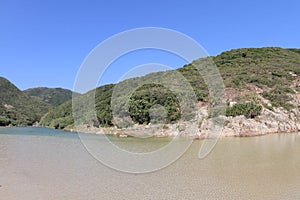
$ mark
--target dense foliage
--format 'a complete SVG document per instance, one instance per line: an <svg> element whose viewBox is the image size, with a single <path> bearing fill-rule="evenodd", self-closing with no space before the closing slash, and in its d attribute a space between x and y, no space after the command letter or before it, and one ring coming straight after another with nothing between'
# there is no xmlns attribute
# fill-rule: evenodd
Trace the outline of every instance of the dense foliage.
<svg viewBox="0 0 300 200"><path fill-rule="evenodd" d="M131 96L130 101L130 105L129 110L130 116L134 122L141 124L149 124L152 119L152 123L165 122L170 123L180 119L181 114L180 110L180 106L178 101L173 93L169 90L160 85L149 84L141 87ZM160 109L153 109L154 105L158 105L162 106L166 113L160 113ZM151 120L151 114L153 115Z"/></svg>
<svg viewBox="0 0 300 200"><path fill-rule="evenodd" d="M45 126L52 127L60 129L63 129L73 124L74 122L72 114L72 102L71 100L59 106L55 109L50 112L42 119L41 124L41 125Z"/></svg>
<svg viewBox="0 0 300 200"><path fill-rule="evenodd" d="M21 91L6 79L0 77L0 126L13 125L31 125L35 122L40 120L42 116L48 112L51 106L37 99L28 96Z"/></svg>
<svg viewBox="0 0 300 200"><path fill-rule="evenodd" d="M27 95L38 98L38 99L43 101L53 106L57 106L62 104L71 99L72 99L72 91L65 89L59 88L55 88L37 87L39 88L34 88L28 89L24 91Z"/></svg>
<svg viewBox="0 0 300 200"><path fill-rule="evenodd" d="M95 100L95 106L97 114L97 118L99 122L102 126L109 126L113 125L112 120L111 102L111 98L113 90L113 86L115 85L110 84L98 88L96 89Z"/></svg>
<svg viewBox="0 0 300 200"><path fill-rule="evenodd" d="M226 116L231 116L235 117L236 116L243 115L248 118L253 118L259 115L261 115L260 114L262 110L262 106L260 105L256 105L255 103L251 102L245 102L247 103L240 104L236 104L231 107L227 107L226 112Z"/></svg>

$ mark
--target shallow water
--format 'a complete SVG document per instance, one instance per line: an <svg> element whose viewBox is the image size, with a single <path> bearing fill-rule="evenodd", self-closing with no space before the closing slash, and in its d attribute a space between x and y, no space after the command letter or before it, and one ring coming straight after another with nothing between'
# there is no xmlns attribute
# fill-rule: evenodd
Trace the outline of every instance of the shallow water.
<svg viewBox="0 0 300 200"><path fill-rule="evenodd" d="M86 199L90 200L107 199L246 199L299 199L300 195L300 134L275 135L247 138L224 138L219 141L209 156L202 160L198 160L198 151L203 141L195 141L186 153L177 161L168 167L152 173L134 175L115 171L105 166L95 159L88 153L76 134L41 128L0 128L0 199L11 200L79 200ZM118 145L132 149L152 150L168 143L170 139L160 138L138 139L130 138L110 138Z"/></svg>

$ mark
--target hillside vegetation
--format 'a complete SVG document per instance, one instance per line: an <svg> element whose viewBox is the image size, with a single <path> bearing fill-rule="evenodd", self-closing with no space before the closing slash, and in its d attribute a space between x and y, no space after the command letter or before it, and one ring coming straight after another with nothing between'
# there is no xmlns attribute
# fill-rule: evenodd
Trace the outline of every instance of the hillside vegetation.
<svg viewBox="0 0 300 200"><path fill-rule="evenodd" d="M50 105L43 102L37 99L31 97L27 95L21 91L15 86L6 79L1 77L0 78L0 126L15 125L32 125L35 121L40 121L41 117L47 113L52 107Z"/></svg>
<svg viewBox="0 0 300 200"><path fill-rule="evenodd" d="M165 122L172 123L182 119L182 113L187 109L182 109L179 105L176 95L163 86L166 80L171 85L180 87L182 80L176 79L172 73L176 72L180 72L183 76L191 85L196 95L197 101L202 102L201 105L210 103L209 91L203 79L194 66L199 65L208 59L212 59L217 66L223 78L225 86L225 99L227 103L234 102L234 106L228 106L226 113L227 116L233 116L244 115L249 118L254 118L259 115L263 108L271 110L275 108L280 107L288 111L294 109L299 109L299 104L296 97L299 91L300 61L300 53L299 49L285 49L274 47L266 48L250 48L238 49L225 52L213 57L201 59L174 71L160 72L147 75L143 77L126 80L121 84L137 86L141 82L146 84L140 87L132 94L125 88L123 92L116 97L118 103L112 106L120 106L114 110L118 110L117 117L127 116L132 118L134 123L145 124L150 123L150 110L153 105L159 104L165 107L167 117ZM112 117L111 98L114 90L114 85L105 85L96 89L96 103L97 117L101 126L111 126L116 124ZM69 101L51 112L43 119L42 124L58 128L63 128L68 126L72 126L72 103ZM163 83L154 85L147 81L149 78L157 83ZM130 99L129 104L121 104L128 98ZM123 121L125 127L131 125ZM93 123L87 121L81 123Z"/></svg>
<svg viewBox="0 0 300 200"><path fill-rule="evenodd" d="M36 98L44 102L53 106L58 106L62 104L71 99L72 99L72 93L74 93L70 90L65 89L61 88L51 88L43 87L39 87L37 88L31 88L24 91L28 96L31 96Z"/></svg>

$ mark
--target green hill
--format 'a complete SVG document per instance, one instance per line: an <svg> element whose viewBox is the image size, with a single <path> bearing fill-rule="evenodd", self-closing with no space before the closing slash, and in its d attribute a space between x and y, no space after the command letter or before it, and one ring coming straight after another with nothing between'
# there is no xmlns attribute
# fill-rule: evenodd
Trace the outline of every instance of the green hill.
<svg viewBox="0 0 300 200"><path fill-rule="evenodd" d="M228 104L233 101L236 105L226 107L226 115L231 116L244 115L250 118L254 118L259 115L263 107L272 110L275 108L280 107L288 111L299 108L298 92L300 92L300 49L286 49L274 47L268 47L266 48L251 48L237 49L221 53L220 55L208 58L199 59L190 64L176 70L176 72L180 72L190 84L195 92L198 101L206 105L210 101L208 89L204 81L195 68L194 65L203 65L208 59L212 59L217 66L223 78L225 86L225 98ZM116 116L120 117L129 110L129 114L135 123L146 124L150 122L150 110L152 105L159 104L166 108L167 122L172 123L181 119L184 109L180 108L178 100L167 88L162 87L158 84L154 84L148 83L137 90L130 97L126 95L130 92L125 89L117 98L117 102L123 102L126 98L130 98L129 109L124 105L117 108L118 112ZM111 96L113 92L114 85L107 85L97 88L96 99L97 118L101 126L107 126L116 125L112 118L111 107ZM44 119L42 123L45 125L60 128L72 125L72 103L69 101L48 114ZM173 71L166 71L147 75L143 77L126 80L122 84L134 85L140 82L144 82L151 77L161 83L166 80L171 84L176 86L181 84L181 81L174 78Z"/></svg>
<svg viewBox="0 0 300 200"><path fill-rule="evenodd" d="M36 87L38 88L31 88L24 91L23 92L30 96L34 97L44 102L53 106L57 106L62 104L71 99L72 99L72 91L66 89L58 88Z"/></svg>
<svg viewBox="0 0 300 200"><path fill-rule="evenodd" d="M35 122L40 120L42 116L46 114L51 108L51 106L37 99L31 97L27 95L21 91L15 86L5 78L0 77L0 126L13 125L31 125Z"/></svg>

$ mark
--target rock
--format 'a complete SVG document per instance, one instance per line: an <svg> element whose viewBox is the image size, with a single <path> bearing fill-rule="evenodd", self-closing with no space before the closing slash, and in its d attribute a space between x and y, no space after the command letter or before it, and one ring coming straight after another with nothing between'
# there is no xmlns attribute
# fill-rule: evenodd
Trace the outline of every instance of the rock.
<svg viewBox="0 0 300 200"><path fill-rule="evenodd" d="M224 116L220 116L216 119L208 118L208 106L204 106L198 109L198 116L199 120L194 122L179 122L175 124L157 124L139 125L135 125L124 129L120 129L116 127L106 128L98 128L87 125L82 125L80 131L83 132L101 134L113 134L120 135L124 134L137 137L142 137L142 138L150 136L163 137L173 137L178 136L197 138L215 138L220 136L224 137L233 136L241 137L263 135L273 133L291 133L300 131L300 112L297 108L287 111L282 108L273 108L275 110L263 109L260 115L253 119L246 118L245 116L228 117ZM223 127L219 125L223 123ZM235 103L231 103L233 106Z"/></svg>
<svg viewBox="0 0 300 200"><path fill-rule="evenodd" d="M271 103L267 103L268 108L269 107L272 107L272 104Z"/></svg>
<svg viewBox="0 0 300 200"><path fill-rule="evenodd" d="M13 106L8 104L4 104L4 107L9 110L9 109L13 109L15 107Z"/></svg>
<svg viewBox="0 0 300 200"><path fill-rule="evenodd" d="M39 126L39 122L37 121L33 123L32 126L34 127L38 127Z"/></svg>
<svg viewBox="0 0 300 200"><path fill-rule="evenodd" d="M234 101L233 102L229 102L229 106L231 107L235 105L236 104L238 103Z"/></svg>

